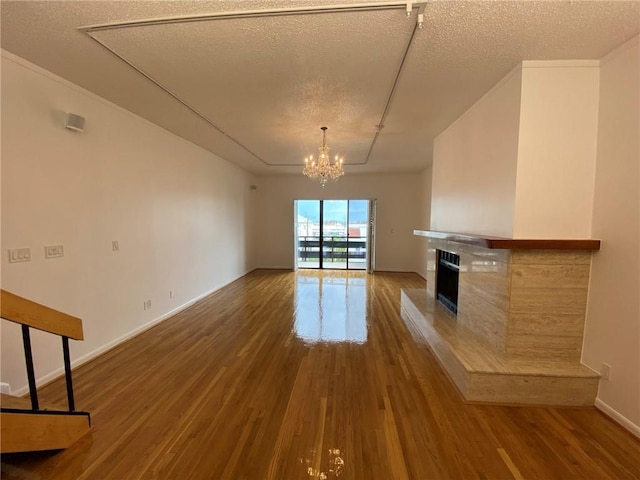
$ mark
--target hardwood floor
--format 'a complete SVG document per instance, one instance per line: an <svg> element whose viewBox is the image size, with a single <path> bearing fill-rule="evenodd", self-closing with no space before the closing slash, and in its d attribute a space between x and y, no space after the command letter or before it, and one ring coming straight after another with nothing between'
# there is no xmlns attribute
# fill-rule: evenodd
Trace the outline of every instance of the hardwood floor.
<svg viewBox="0 0 640 480"><path fill-rule="evenodd" d="M574 479L640 479L640 441L592 408L511 407L465 404L425 345L417 344L400 318L400 289L420 287L424 281L414 274L311 271L255 271L186 310L73 371L77 408L92 413L93 431L70 449L59 453L8 455L2 457L2 479L288 479ZM40 390L42 402L64 404L66 396L63 379Z"/></svg>

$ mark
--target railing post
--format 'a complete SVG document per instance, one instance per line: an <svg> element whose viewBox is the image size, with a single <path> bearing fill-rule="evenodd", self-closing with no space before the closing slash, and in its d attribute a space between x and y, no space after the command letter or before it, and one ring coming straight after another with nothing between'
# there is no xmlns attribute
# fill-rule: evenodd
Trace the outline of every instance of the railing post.
<svg viewBox="0 0 640 480"><path fill-rule="evenodd" d="M62 336L63 353L64 359L65 375L67 391L69 411L72 412L75 410L75 406L73 390L71 369L69 347L69 338L65 336Z"/></svg>
<svg viewBox="0 0 640 480"><path fill-rule="evenodd" d="M25 357L30 396L33 411L34 410L39 410L39 404L38 400L34 367L32 355L29 326L25 325L22 325L22 332Z"/></svg>

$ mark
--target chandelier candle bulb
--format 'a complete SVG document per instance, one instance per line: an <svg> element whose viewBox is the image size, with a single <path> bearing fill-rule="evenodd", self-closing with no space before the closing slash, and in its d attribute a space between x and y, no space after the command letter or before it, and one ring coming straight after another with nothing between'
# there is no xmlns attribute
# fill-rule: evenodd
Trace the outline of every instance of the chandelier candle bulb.
<svg viewBox="0 0 640 480"><path fill-rule="evenodd" d="M327 127L321 127L323 134L323 139L322 144L319 148L319 156L317 164L312 156L305 158L305 165L303 169L303 174L313 180L318 180L323 188L329 181L336 181L344 174L343 165L343 158L339 158L337 154L332 165L329 155L329 148L326 144L326 133ZM308 160L312 160L310 166Z"/></svg>

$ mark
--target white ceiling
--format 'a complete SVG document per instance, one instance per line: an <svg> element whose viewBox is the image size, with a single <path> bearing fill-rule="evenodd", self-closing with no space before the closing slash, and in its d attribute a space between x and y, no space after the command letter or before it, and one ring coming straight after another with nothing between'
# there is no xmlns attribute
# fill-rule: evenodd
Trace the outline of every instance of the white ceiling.
<svg viewBox="0 0 640 480"><path fill-rule="evenodd" d="M268 0L258 1L8 1L1 1L1 48L35 63L257 174L299 173L305 156L316 152L321 139L320 126L328 126L328 143L333 152L345 156L348 173L420 171L431 162L432 139L522 60L569 59L598 59L639 32L640 1L433 1L425 4L423 29L415 28L420 5L415 3L408 18L405 1L384 9L379 1L362 3L342 11L345 2L335 0L307 1Z"/></svg>

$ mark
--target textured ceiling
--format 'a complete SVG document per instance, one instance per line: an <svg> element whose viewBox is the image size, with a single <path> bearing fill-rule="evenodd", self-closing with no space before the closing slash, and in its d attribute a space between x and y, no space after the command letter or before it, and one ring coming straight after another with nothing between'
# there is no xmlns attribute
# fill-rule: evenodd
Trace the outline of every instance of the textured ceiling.
<svg viewBox="0 0 640 480"><path fill-rule="evenodd" d="M45 68L257 174L299 173L305 155L316 152L321 139L320 126L328 125L328 143L334 152L345 156L348 173L417 171L430 164L432 139L522 60L569 59L598 59L639 32L640 1L562 1L436 1L426 3L423 29L416 29L417 5L409 19L401 2L395 9L296 13L273 10L345 4L337 1L233 1L205 2L1 1L2 48ZM82 27L177 17L182 20L78 30ZM231 17L214 17L222 12L239 12ZM248 12L272 12L268 15L246 16ZM193 15L215 15L193 21ZM379 2L367 2L366 7L377 7ZM376 128L384 118L384 129Z"/></svg>
<svg viewBox="0 0 640 480"><path fill-rule="evenodd" d="M329 144L334 152L345 156L350 164L365 163L368 150L413 28L413 22L407 21L403 11L387 11L221 20L105 30L92 33L100 42L159 82L171 92L244 145L265 165L298 165L305 156L316 150L321 138L320 126L329 125ZM371 52L375 52L376 61L371 61ZM151 52L147 45L155 46Z"/></svg>

